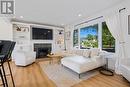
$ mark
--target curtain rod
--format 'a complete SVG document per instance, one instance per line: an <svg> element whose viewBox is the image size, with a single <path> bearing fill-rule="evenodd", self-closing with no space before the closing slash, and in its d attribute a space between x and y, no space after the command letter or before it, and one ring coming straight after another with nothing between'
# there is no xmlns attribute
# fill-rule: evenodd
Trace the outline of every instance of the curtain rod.
<svg viewBox="0 0 130 87"><path fill-rule="evenodd" d="M127 8L123 8L118 11L121 12L121 11L126 9Z"/></svg>
<svg viewBox="0 0 130 87"><path fill-rule="evenodd" d="M100 17L95 18L81 23L75 25L74 27L75 27L82 24L90 22L94 20L96 20L103 17L104 16L100 16ZM121 12L121 11L126 9L127 8L123 8L118 11Z"/></svg>
<svg viewBox="0 0 130 87"><path fill-rule="evenodd" d="M87 21L82 22L78 24L74 25L74 27L78 26L82 24L86 23L99 19L103 17L104 16L101 16L93 19L91 19Z"/></svg>

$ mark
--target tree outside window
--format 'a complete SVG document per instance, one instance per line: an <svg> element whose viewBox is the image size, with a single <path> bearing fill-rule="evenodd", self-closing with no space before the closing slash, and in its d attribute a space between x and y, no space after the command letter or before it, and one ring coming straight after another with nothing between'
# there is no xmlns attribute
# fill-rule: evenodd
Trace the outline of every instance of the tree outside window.
<svg viewBox="0 0 130 87"><path fill-rule="evenodd" d="M85 27L80 29L80 49L94 48L98 48L98 24L96 24L91 26Z"/></svg>
<svg viewBox="0 0 130 87"><path fill-rule="evenodd" d="M110 52L115 52L115 40L111 33L110 32L105 22L103 22L102 25L102 50L104 50Z"/></svg>

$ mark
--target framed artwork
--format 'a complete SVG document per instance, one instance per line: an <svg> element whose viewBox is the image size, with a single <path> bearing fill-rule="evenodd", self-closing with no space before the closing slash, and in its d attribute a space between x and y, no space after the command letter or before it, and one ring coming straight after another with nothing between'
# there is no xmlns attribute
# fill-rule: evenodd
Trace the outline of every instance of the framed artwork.
<svg viewBox="0 0 130 87"><path fill-rule="evenodd" d="M65 32L65 38L66 40L70 40L71 32L69 31L67 32Z"/></svg>
<svg viewBox="0 0 130 87"><path fill-rule="evenodd" d="M17 26L16 31L25 32L29 32L29 28L27 27L18 27Z"/></svg>
<svg viewBox="0 0 130 87"><path fill-rule="evenodd" d="M130 15L128 15L128 35L130 35Z"/></svg>

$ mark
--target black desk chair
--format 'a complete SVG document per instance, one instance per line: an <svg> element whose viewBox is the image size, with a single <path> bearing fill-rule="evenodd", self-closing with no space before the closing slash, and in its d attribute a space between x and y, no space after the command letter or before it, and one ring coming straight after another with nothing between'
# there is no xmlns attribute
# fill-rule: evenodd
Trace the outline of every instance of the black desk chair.
<svg viewBox="0 0 130 87"><path fill-rule="evenodd" d="M15 42L2 40L0 42L0 74L3 84L4 87L9 87L8 84L5 71L4 67L4 63L7 62L9 69L12 81L13 85L13 87L15 87L15 86L12 73L9 61L13 50L15 45Z"/></svg>

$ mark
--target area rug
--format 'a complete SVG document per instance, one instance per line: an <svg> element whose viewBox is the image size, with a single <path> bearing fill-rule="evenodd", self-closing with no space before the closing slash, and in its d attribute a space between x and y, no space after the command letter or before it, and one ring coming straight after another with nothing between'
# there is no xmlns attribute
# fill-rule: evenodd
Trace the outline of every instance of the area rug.
<svg viewBox="0 0 130 87"><path fill-rule="evenodd" d="M70 87L74 85L79 83L80 82L89 78L98 74L98 71L96 70L90 71L83 74L82 74L80 79L79 80L78 74L67 68L62 66L59 64L48 64L47 62L47 64L40 62L39 63L39 64L43 71L49 78L50 79L58 86L56 87Z"/></svg>

